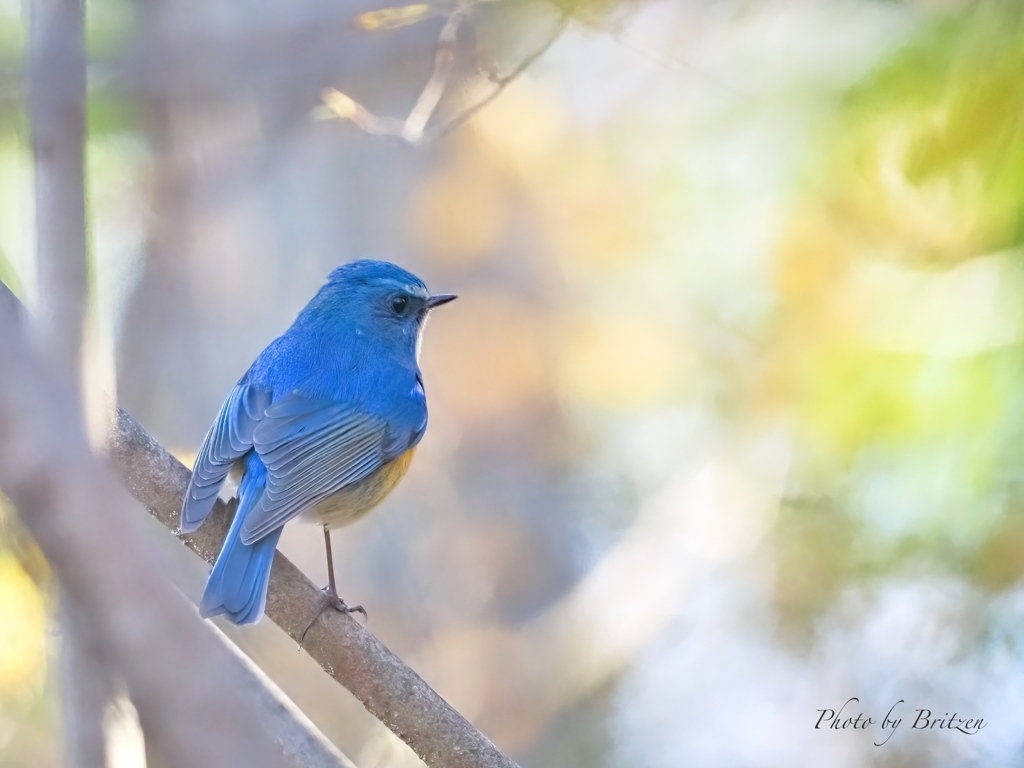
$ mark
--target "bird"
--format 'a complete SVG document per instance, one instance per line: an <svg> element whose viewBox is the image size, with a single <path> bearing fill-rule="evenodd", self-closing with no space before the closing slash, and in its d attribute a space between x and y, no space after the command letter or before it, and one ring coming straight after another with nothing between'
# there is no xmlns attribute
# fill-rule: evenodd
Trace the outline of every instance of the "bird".
<svg viewBox="0 0 1024 768"><path fill-rule="evenodd" d="M223 616L238 625L257 623L264 614L273 555L285 524L298 516L323 526L328 572L324 602L310 626L329 604L342 611L367 613L361 606L350 607L337 595L329 531L359 520L380 503L404 476L427 426L426 396L419 360L423 328L430 311L457 298L452 294L431 294L421 279L391 262L360 259L337 267L287 330L263 350L227 396L198 453L180 512L180 529L184 534L198 529L210 513L229 474L237 480L237 508L223 544L210 573L199 604L201 617Z"/></svg>

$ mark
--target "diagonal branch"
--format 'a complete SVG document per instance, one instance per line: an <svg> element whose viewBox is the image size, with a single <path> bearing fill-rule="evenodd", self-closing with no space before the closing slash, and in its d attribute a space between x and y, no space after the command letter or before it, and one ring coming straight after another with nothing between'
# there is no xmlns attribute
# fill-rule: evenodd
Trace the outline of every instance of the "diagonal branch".
<svg viewBox="0 0 1024 768"><path fill-rule="evenodd" d="M240 661L243 672L233 683L233 690L251 705L263 730L269 733L282 748L287 763L295 768L355 768L349 759L333 745L323 735L288 698L250 659L243 654L215 627L211 627L227 649ZM28 318L24 306L4 283L0 281L0 327L6 326L9 332L26 330ZM147 760L154 762L159 756L161 765L169 764L164 754L159 754L155 746L147 741ZM163 728L158 721L157 728Z"/></svg>
<svg viewBox="0 0 1024 768"><path fill-rule="evenodd" d="M31 348L25 327L7 296L0 304L0 462L0 487L8 495L50 563L61 584L65 610L70 613L86 650L124 679L143 726L172 764L211 768L232 765L278 768L285 763L239 690L246 686L240 665L195 618L195 614L165 576L135 506L111 473L94 457L82 427L70 386Z"/></svg>
<svg viewBox="0 0 1024 768"><path fill-rule="evenodd" d="M431 768L515 768L515 764L457 712L361 624L346 614L327 610L309 629L302 647L318 662L322 669L351 692L373 714L403 740ZM111 466L134 497L145 505L152 515L177 534L187 547L211 564L218 553L234 511L234 505L219 501L202 528L188 535L177 532L180 503L186 489L190 473L131 416L119 408L112 425L109 445ZM320 611L322 592L280 552L276 552L265 614L297 642L310 621Z"/></svg>

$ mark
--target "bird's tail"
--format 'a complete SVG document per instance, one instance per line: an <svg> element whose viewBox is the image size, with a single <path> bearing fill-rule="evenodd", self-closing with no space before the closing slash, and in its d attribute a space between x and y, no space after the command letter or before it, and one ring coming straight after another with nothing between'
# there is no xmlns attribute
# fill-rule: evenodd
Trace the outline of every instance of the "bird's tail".
<svg viewBox="0 0 1024 768"><path fill-rule="evenodd" d="M239 487L239 504L221 550L208 579L200 604L200 613L204 618L224 614L234 624L252 624L262 618L265 607L270 571L276 546L281 534L281 527L248 546L241 541L242 524L247 513L261 498L266 482L266 471L259 459L247 461L246 472Z"/></svg>

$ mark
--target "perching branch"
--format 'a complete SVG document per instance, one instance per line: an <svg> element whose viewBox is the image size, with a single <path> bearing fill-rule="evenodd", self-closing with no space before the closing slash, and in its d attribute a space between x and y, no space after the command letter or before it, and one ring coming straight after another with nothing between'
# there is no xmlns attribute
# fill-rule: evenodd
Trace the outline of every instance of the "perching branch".
<svg viewBox="0 0 1024 768"><path fill-rule="evenodd" d="M334 88L325 89L321 97L323 104L314 114L318 117L350 120L366 133L400 139L413 146L428 144L446 135L466 122L500 95L506 87L542 56L564 32L572 16L573 5L563 10L560 19L547 39L507 74L488 73L488 78L494 87L487 95L429 130L426 127L447 87L453 64L456 33L471 8L471 3L459 5L449 16L438 38L431 77L421 91L413 108L405 121L374 115L349 96Z"/></svg>
<svg viewBox="0 0 1024 768"><path fill-rule="evenodd" d="M515 768L515 764L350 615L327 610L312 624L302 646L328 674L350 691L374 715L403 740L430 768ZM192 534L177 533L180 505L191 473L162 447L133 417L118 409L109 440L110 464L131 494L148 508L151 514L176 533L188 547L212 564L220 549L235 507L219 501L202 528ZM296 641L321 607L322 592L280 552L276 552L265 614Z"/></svg>
<svg viewBox="0 0 1024 768"><path fill-rule="evenodd" d="M349 690L374 715L403 740L432 768L515 768L515 764L352 617L338 612L324 611L309 629L303 647L329 675ZM108 443L110 464L130 493L170 530L175 531L186 546L211 564L220 550L234 512L234 503L226 504L219 500L202 527L189 535L178 532L179 510L191 473L124 410L116 410ZM275 554L265 615L297 642L312 618L320 612L323 592L280 552Z"/></svg>

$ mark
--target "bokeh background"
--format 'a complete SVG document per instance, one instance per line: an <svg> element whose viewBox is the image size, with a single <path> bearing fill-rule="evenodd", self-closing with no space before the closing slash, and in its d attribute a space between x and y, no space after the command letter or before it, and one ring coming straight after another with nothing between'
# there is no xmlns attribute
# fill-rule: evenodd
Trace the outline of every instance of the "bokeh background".
<svg viewBox="0 0 1024 768"><path fill-rule="evenodd" d="M91 1L88 5L89 94L88 161L94 311L89 331L89 384L115 397L188 464L229 387L339 263L366 256L394 260L460 299L431 318L422 353L432 422L407 479L375 515L334 536L341 594L369 608L369 628L498 744L527 766L1010 766L1024 764L1024 46L1024 8L1018 0L585 0L569 6L511 0L472 5L437 125L489 93L487 72L508 72L572 18L550 49L464 126L420 147L368 133L324 107L322 91L334 87L378 115L404 119L431 71L435 39L453 5L421 5L381 16L386 3L267 0ZM0 532L0 765L41 767L61 764L54 623L42 564L7 510ZM0 0L0 278L34 302L32 182L21 81L26 21L22 2ZM232 636L361 768L418 765L416 757L267 622ZM819 712L854 697L876 719L902 698L904 722L882 748L880 731L815 731ZM326 580L319 530L293 524L280 547L316 581ZM979 734L910 730L915 708L986 719ZM128 706L114 713L114 766L141 765ZM204 567L156 529L178 562L182 589L199 594Z"/></svg>

